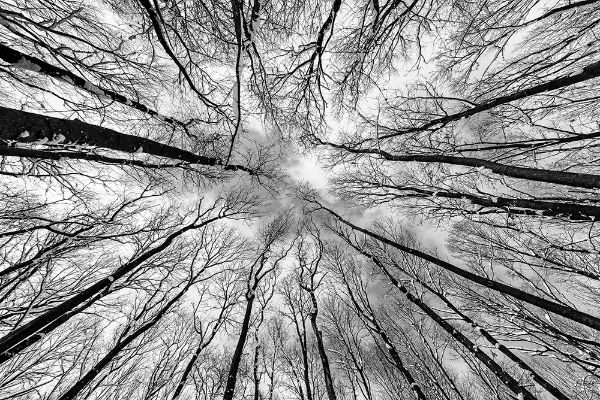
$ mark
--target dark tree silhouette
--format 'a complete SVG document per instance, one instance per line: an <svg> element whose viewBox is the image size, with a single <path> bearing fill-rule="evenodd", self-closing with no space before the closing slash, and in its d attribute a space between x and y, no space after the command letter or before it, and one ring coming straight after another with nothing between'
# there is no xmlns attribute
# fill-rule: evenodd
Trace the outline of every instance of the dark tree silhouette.
<svg viewBox="0 0 600 400"><path fill-rule="evenodd" d="M599 229L600 205L600 126L598 122L600 67L600 0L456 0L448 3L429 0L99 0L0 0L0 398L41 400L99 398L115 400L206 399L387 400L405 398L436 400L525 399L591 400L600 397Z"/></svg>

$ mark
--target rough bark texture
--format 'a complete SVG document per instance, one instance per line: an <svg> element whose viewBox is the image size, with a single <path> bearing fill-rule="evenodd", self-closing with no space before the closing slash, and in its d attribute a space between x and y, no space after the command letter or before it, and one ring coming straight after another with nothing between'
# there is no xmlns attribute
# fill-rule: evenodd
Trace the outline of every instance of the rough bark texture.
<svg viewBox="0 0 600 400"><path fill-rule="evenodd" d="M8 108L0 106L0 139L7 143L15 142L24 143L45 143L95 146L116 151L131 153L142 153L184 162L209 166L221 166L226 170L243 170L251 174L253 173L249 168L238 165L224 165L221 159L199 155L186 150L164 144L153 140L118 132L114 130L86 123L81 121L56 118Z"/></svg>

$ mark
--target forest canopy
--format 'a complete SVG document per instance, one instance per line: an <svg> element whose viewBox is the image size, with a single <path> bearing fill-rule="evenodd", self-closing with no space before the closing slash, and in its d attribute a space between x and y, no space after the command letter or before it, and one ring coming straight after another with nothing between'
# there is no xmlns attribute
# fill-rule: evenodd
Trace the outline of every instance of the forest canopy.
<svg viewBox="0 0 600 400"><path fill-rule="evenodd" d="M600 0L326 0L0 0L0 400L141 399L363 400L598 399L600 395L600 230L596 224L600 211Z"/></svg>

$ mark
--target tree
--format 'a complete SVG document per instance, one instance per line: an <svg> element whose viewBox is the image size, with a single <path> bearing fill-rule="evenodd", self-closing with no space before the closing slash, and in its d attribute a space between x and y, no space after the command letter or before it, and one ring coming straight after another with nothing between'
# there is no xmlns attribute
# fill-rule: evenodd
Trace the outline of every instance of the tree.
<svg viewBox="0 0 600 400"><path fill-rule="evenodd" d="M310 225L306 228L311 236L310 240L314 242L312 250L308 241L303 238L300 241L298 248L298 261L300 269L299 280L299 285L301 289L307 293L310 299L310 309L309 313L311 325L316 342L322 367L325 384L329 400L336 400L336 395L328 355L326 351L322 332L319 328L317 320L319 310L316 292L325 277L322 275L318 277L319 269L319 265L323 256L323 243L317 231Z"/></svg>
<svg viewBox="0 0 600 400"><path fill-rule="evenodd" d="M268 278L274 281L280 264L287 254L290 248L278 249L279 245L289 229L289 215L283 213L262 229L258 243L260 251L255 257L250 264L244 289L245 307L239 335L230 366L223 400L233 400L237 377L243 352L249 332L254 302L258 291L263 292L260 303L261 307L258 328L264 317L264 309L274 293L274 283L264 288L260 284Z"/></svg>
<svg viewBox="0 0 600 400"><path fill-rule="evenodd" d="M590 400L598 396L600 361L598 295L599 140L598 109L600 2L595 0L456 0L452 2L380 0L163 0L11 0L0 3L0 390L6 399L223 399L373 400L403 397L434 400L523 399L544 398Z"/></svg>

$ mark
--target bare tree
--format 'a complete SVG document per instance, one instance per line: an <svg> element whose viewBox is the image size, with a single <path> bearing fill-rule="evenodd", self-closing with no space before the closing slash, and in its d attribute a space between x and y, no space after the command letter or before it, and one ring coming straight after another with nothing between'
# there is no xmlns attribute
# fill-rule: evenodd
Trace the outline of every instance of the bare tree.
<svg viewBox="0 0 600 400"><path fill-rule="evenodd" d="M323 370L323 374L329 400L336 400L336 395L328 355L325 349L323 334L318 325L317 319L319 310L316 292L324 279L324 275L318 276L319 272L318 268L323 256L324 249L324 245L317 231L309 224L307 230L311 236L310 240L313 244L314 248L311 249L309 242L303 237L300 241L298 247L298 261L300 268L299 277L299 285L302 290L309 294L311 308L309 314L312 328L316 341Z"/></svg>
<svg viewBox="0 0 600 400"><path fill-rule="evenodd" d="M290 214L282 214L262 229L258 243L260 251L251 262L247 272L247 277L244 290L245 304L243 318L237 343L232 357L223 400L230 400L234 398L234 393L237 381L237 376L245 344L249 333L254 301L257 295L257 291L265 291L270 294L263 298L260 316L268 300L273 295L274 285L270 288L262 288L261 283L276 279L277 270L291 248L280 243L289 230Z"/></svg>
<svg viewBox="0 0 600 400"><path fill-rule="evenodd" d="M450 400L545 398L590 400L600 395L599 237L600 197L598 108L600 0L456 0L452 2L381 0L167 0L0 0L0 387L4 398L213 399L377 400L404 397ZM329 181L318 189L296 180Z"/></svg>

